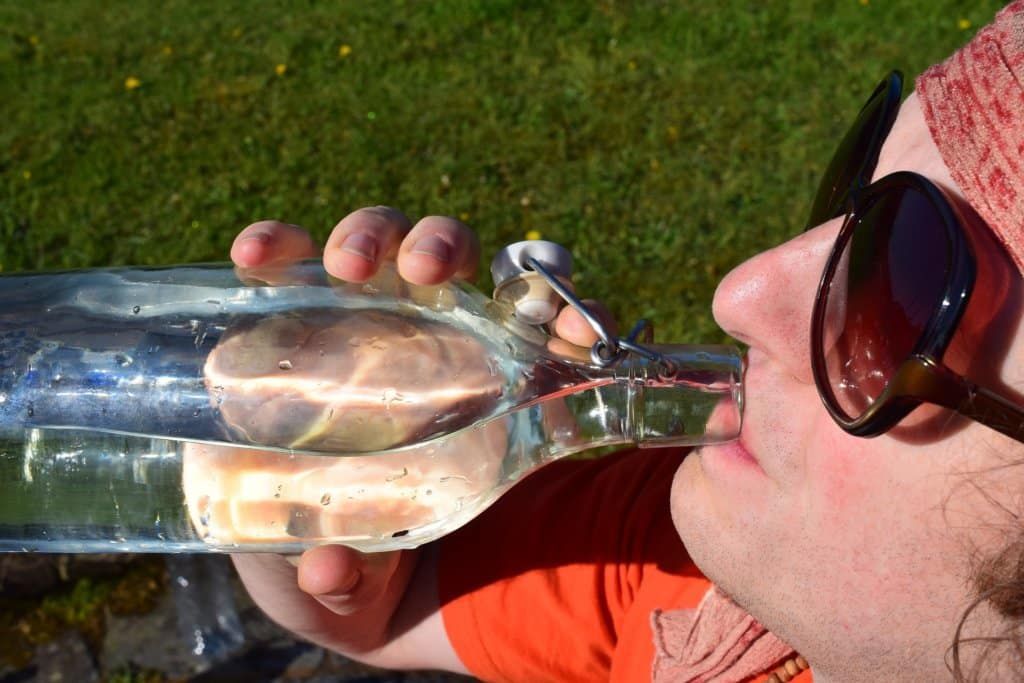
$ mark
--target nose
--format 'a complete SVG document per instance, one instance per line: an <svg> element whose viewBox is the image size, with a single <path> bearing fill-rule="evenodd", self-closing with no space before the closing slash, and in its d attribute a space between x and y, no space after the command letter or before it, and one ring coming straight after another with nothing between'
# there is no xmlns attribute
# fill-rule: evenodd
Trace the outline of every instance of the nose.
<svg viewBox="0 0 1024 683"><path fill-rule="evenodd" d="M713 315L720 327L730 335L783 365L798 380L813 383L810 365L810 323L812 309L818 285L827 260L843 220L838 218L803 233L787 242L753 257L734 269L720 282L713 299Z"/></svg>

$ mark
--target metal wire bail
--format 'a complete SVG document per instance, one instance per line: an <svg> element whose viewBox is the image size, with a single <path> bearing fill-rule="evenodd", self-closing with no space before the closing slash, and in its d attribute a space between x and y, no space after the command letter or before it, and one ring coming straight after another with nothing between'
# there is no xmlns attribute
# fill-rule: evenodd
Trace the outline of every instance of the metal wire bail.
<svg viewBox="0 0 1024 683"><path fill-rule="evenodd" d="M566 287L535 258L527 257L525 265L542 276L555 292L582 315L599 337L590 350L591 361L599 367L606 368L618 363L622 358L631 353L648 359L659 364L663 373L674 374L676 369L674 363L661 354L636 342L642 334L644 343L653 343L653 326L648 320L642 319L637 322L625 339L614 336L573 292Z"/></svg>

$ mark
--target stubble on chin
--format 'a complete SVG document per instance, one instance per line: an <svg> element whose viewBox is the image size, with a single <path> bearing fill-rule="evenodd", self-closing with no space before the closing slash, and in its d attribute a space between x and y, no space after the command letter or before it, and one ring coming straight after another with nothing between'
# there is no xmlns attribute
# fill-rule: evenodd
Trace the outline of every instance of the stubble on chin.
<svg viewBox="0 0 1024 683"><path fill-rule="evenodd" d="M743 536L734 519L715 496L701 468L700 455L699 450L686 458L677 470L672 483L670 498L670 509L675 528L690 556L700 571L722 591L736 602L734 595L737 591L732 587L744 577L743 554L732 552L732 546Z"/></svg>

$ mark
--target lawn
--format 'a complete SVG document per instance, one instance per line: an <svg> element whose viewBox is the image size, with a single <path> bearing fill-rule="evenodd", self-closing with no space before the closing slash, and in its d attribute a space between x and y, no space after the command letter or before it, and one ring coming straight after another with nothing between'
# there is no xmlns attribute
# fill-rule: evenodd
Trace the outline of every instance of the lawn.
<svg viewBox="0 0 1024 683"><path fill-rule="evenodd" d="M535 231L570 248L577 258L577 290L606 300L623 319L651 316L663 341L721 341L709 313L710 297L719 278L746 257L799 232L818 175L861 102L889 68L900 68L911 78L961 45L1005 3L1001 0L852 0L612 2L498 0L421 2L108 2L104 0L29 3L5 0L0 5L0 102L0 265L3 271L224 260L236 230L255 219L275 217L306 226L322 239L348 210L377 202L400 207L413 218L434 213L458 215L481 234L485 265L496 248Z"/></svg>

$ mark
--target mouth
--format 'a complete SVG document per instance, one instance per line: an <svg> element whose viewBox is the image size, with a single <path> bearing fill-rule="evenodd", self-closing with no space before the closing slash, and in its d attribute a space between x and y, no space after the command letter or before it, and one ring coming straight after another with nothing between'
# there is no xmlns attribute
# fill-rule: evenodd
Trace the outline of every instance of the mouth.
<svg viewBox="0 0 1024 683"><path fill-rule="evenodd" d="M735 483L746 480L762 480L768 476L757 459L744 442L741 438L723 444L704 446L698 451L703 470L714 479L724 482Z"/></svg>
<svg viewBox="0 0 1024 683"><path fill-rule="evenodd" d="M727 443L723 443L715 446L715 451L719 452L727 459L737 464L761 470L761 465L748 445L744 442L742 432L739 437Z"/></svg>
<svg viewBox="0 0 1024 683"><path fill-rule="evenodd" d="M747 466L754 467L761 469L760 463L744 442L741 434L741 437L722 446L727 456Z"/></svg>
<svg viewBox="0 0 1024 683"><path fill-rule="evenodd" d="M751 365L750 349L743 356L743 390L740 394L741 418L741 429L737 438L728 442L711 446L705 446L701 448L702 460L711 462L707 463L713 467L717 462L731 470L741 469L766 475L753 451L748 445L745 434L750 426L745 414L749 406L748 397L748 385L749 373Z"/></svg>

